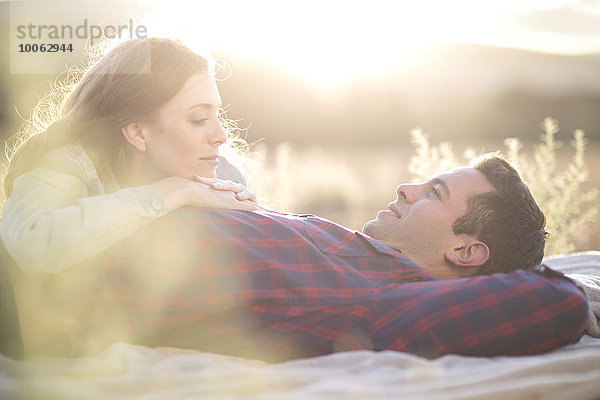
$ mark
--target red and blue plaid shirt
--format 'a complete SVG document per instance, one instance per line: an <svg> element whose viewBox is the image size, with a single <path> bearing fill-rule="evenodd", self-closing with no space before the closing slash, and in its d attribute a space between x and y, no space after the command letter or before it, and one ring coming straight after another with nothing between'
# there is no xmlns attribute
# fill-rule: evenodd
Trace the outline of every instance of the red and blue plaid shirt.
<svg viewBox="0 0 600 400"><path fill-rule="evenodd" d="M183 347L274 361L327 354L335 351L366 349L404 351L431 358L450 353L480 356L513 355L540 353L577 341L582 334L587 316L587 302L580 288L559 273L539 267L535 270L443 281L437 280L400 253L362 234L317 217L265 212L184 209L165 216L120 245L101 265L99 285L84 308L91 321L95 312L103 308L125 310L128 316L128 326L135 341L145 345Z"/></svg>

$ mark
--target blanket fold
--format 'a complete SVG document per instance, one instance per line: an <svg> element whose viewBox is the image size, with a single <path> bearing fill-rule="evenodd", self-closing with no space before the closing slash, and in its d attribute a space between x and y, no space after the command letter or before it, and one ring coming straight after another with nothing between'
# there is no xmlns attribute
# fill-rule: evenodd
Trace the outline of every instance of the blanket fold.
<svg viewBox="0 0 600 400"><path fill-rule="evenodd" d="M544 259L544 264L563 273L581 285L585 292L589 304L588 319L585 330L585 333L593 337L600 338L600 251L590 251L584 252L555 256Z"/></svg>

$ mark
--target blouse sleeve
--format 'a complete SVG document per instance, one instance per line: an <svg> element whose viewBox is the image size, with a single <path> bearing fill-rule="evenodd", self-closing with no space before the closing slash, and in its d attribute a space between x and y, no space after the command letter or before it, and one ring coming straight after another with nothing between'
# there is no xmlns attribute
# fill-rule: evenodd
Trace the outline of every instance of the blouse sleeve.
<svg viewBox="0 0 600 400"><path fill-rule="evenodd" d="M100 253L145 225L167 213L161 194L157 189L149 185L118 190L108 194L89 195L102 191L95 168L89 159L83 161L64 149L49 151L40 162L37 168L17 178L14 183L11 195L4 205L0 225L0 237L8 253L22 269L31 272L57 273L70 266ZM217 173L219 178L232 180L246 184L245 178L237 168L221 157L221 163Z"/></svg>
<svg viewBox="0 0 600 400"><path fill-rule="evenodd" d="M72 165L65 170L39 169L28 172L15 180L13 192L4 205L0 229L0 236L7 251L10 255L23 270L33 272L57 273L74 264L101 252L167 212L160 192L152 186L143 186L118 190L114 193L89 196L88 182L76 173L66 173L77 165Z"/></svg>

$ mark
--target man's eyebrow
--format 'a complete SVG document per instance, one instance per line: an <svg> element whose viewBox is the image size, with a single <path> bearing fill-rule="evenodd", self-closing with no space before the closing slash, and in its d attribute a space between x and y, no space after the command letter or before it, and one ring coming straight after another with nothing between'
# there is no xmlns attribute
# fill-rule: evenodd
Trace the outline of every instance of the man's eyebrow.
<svg viewBox="0 0 600 400"><path fill-rule="evenodd" d="M429 184L432 186L438 185L439 184L446 193L445 192L446 197L450 197L451 196L451 192L446 182L442 179L438 177L436 177L429 180Z"/></svg>
<svg viewBox="0 0 600 400"><path fill-rule="evenodd" d="M201 107L202 108L206 108L208 109L215 108L215 104L211 103L201 103L192 106L188 108L188 111L192 109ZM217 105L216 108L222 108L222 106L221 105Z"/></svg>

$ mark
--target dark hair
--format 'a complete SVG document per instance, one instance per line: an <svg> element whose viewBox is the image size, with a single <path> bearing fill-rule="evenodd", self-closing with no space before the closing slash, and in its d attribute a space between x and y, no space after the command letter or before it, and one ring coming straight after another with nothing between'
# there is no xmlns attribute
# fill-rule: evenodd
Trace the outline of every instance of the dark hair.
<svg viewBox="0 0 600 400"><path fill-rule="evenodd" d="M91 56L90 65L82 75L68 76L66 80L67 89L63 99L59 88L45 98L51 100L49 105L43 102L37 105L36 112L43 115L50 113L46 126L40 129L33 125L17 138L3 183L6 197L10 196L14 179L33 168L44 153L51 149L75 143L82 144L97 167L101 180L109 170L115 171L122 167L125 140L121 132L121 127L140 118L149 117L176 94L190 77L199 72L214 73L211 59L198 54L177 40L165 38L150 37L130 39L116 46L96 60ZM62 101L59 108L55 97Z"/></svg>
<svg viewBox="0 0 600 400"><path fill-rule="evenodd" d="M455 234L469 234L487 245L490 250L489 260L475 273L479 275L487 275L499 272L509 272L519 269L529 269L541 262L544 254L545 243L548 233L544 229L546 221L544 213L540 209L527 186L513 167L497 153L490 153L472 161L471 165L482 173L494 187L494 191L473 196L468 201L468 212L454 222L452 227Z"/></svg>

